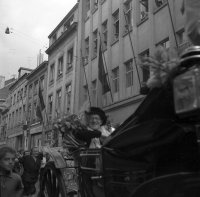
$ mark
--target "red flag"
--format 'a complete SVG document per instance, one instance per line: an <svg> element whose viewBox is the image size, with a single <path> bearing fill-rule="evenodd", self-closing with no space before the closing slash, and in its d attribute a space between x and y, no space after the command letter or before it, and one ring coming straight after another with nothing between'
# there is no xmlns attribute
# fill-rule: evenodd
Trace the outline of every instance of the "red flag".
<svg viewBox="0 0 200 197"><path fill-rule="evenodd" d="M107 78L104 67L103 59L103 55L101 49L101 45L100 43L99 54L98 69L99 70L98 73L98 77L102 85L102 93L104 94L109 91L110 91L110 88L108 84Z"/></svg>

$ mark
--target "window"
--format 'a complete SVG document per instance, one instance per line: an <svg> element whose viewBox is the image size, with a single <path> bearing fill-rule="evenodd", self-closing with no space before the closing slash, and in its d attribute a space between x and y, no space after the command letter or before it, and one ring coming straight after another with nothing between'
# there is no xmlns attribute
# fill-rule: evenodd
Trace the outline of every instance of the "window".
<svg viewBox="0 0 200 197"><path fill-rule="evenodd" d="M113 70L112 72L113 76L113 92L115 93L119 92L119 68L118 67L114 69Z"/></svg>
<svg viewBox="0 0 200 197"><path fill-rule="evenodd" d="M52 43L56 41L57 39L57 34L54 34L52 37Z"/></svg>
<svg viewBox="0 0 200 197"><path fill-rule="evenodd" d="M9 114L9 127L10 129L12 124L10 123L12 122L11 119L11 114Z"/></svg>
<svg viewBox="0 0 200 197"><path fill-rule="evenodd" d="M24 89L22 87L20 94L20 99L21 101L23 97L23 93Z"/></svg>
<svg viewBox="0 0 200 197"><path fill-rule="evenodd" d="M140 20L141 20L145 19L148 15L148 8L149 10L148 5L148 0L140 0Z"/></svg>
<svg viewBox="0 0 200 197"><path fill-rule="evenodd" d="M177 33L177 37L178 45L180 45L186 42L187 40L187 36L184 30L184 29L178 32Z"/></svg>
<svg viewBox="0 0 200 197"><path fill-rule="evenodd" d="M93 104L97 103L96 102L96 98L97 94L96 96L97 92L97 81L95 80L93 81L92 82L92 92Z"/></svg>
<svg viewBox="0 0 200 197"><path fill-rule="evenodd" d="M54 79L55 65L53 63L50 67L50 76L49 81L51 84L54 80Z"/></svg>
<svg viewBox="0 0 200 197"><path fill-rule="evenodd" d="M72 87L71 89L71 84L70 84L66 86L66 90L65 101L65 111L67 114L70 113L71 109L70 107L71 105L71 91Z"/></svg>
<svg viewBox="0 0 200 197"><path fill-rule="evenodd" d="M36 113L37 107L37 102L34 102L33 105L33 109L32 122L33 123L38 119L40 118L38 117L37 117Z"/></svg>
<svg viewBox="0 0 200 197"><path fill-rule="evenodd" d="M17 94L17 102L19 102L20 96L20 91L18 91Z"/></svg>
<svg viewBox="0 0 200 197"><path fill-rule="evenodd" d="M88 97L88 87L89 86L85 85L83 87L83 95L84 101L86 101Z"/></svg>
<svg viewBox="0 0 200 197"><path fill-rule="evenodd" d="M96 29L93 33L93 58L97 56L97 31Z"/></svg>
<svg viewBox="0 0 200 197"><path fill-rule="evenodd" d="M38 92L38 82L37 80L34 84L34 94L35 96Z"/></svg>
<svg viewBox="0 0 200 197"><path fill-rule="evenodd" d="M102 37L103 41L102 39L103 45L103 49L106 49L107 47L107 19L102 25L102 29L103 39Z"/></svg>
<svg viewBox="0 0 200 197"><path fill-rule="evenodd" d="M119 38L119 10L117 10L113 15L113 30L114 36L113 41L120 39Z"/></svg>
<svg viewBox="0 0 200 197"><path fill-rule="evenodd" d="M128 32L128 30L132 29L132 1L128 0L130 1L125 2L124 5L125 19L125 32Z"/></svg>
<svg viewBox="0 0 200 197"><path fill-rule="evenodd" d="M48 100L48 112L50 116L51 117L53 108L53 95L49 95ZM51 118L50 118L50 119L51 119Z"/></svg>
<svg viewBox="0 0 200 197"><path fill-rule="evenodd" d="M42 92L44 89L44 77L43 75L40 79L40 88Z"/></svg>
<svg viewBox="0 0 200 197"><path fill-rule="evenodd" d="M14 112L12 112L12 122L11 125L13 129L14 126Z"/></svg>
<svg viewBox="0 0 200 197"><path fill-rule="evenodd" d="M168 0L155 0L155 3L157 7L159 7L168 2L166 1Z"/></svg>
<svg viewBox="0 0 200 197"><path fill-rule="evenodd" d="M72 15L68 21L64 24L64 29L65 31L69 29L74 22L74 15Z"/></svg>
<svg viewBox="0 0 200 197"><path fill-rule="evenodd" d="M85 7L86 5L86 17L89 17L90 5L90 0L88 0L84 1L86 2Z"/></svg>
<svg viewBox="0 0 200 197"><path fill-rule="evenodd" d="M93 0L94 3L93 8L95 11L98 7L98 0Z"/></svg>
<svg viewBox="0 0 200 197"><path fill-rule="evenodd" d="M61 113L61 89L59 89L56 93L56 107L55 112L56 110L56 116L59 117L60 117Z"/></svg>
<svg viewBox="0 0 200 197"><path fill-rule="evenodd" d="M30 122L31 118L31 112L32 108L31 110L31 104L29 104L28 107L28 115L27 113L28 117L28 121Z"/></svg>
<svg viewBox="0 0 200 197"><path fill-rule="evenodd" d="M68 70L72 69L73 63L73 55L74 57L73 52L73 47L71 48L67 51L67 70Z"/></svg>
<svg viewBox="0 0 200 197"><path fill-rule="evenodd" d="M61 77L63 73L63 56L61 56L58 60L58 66L57 77Z"/></svg>
<svg viewBox="0 0 200 197"><path fill-rule="evenodd" d="M18 109L16 110L15 119L15 125L19 124L18 123Z"/></svg>
<svg viewBox="0 0 200 197"><path fill-rule="evenodd" d="M24 104L23 107L23 113L22 118L23 116L23 121L27 120L26 119L26 109Z"/></svg>
<svg viewBox="0 0 200 197"><path fill-rule="evenodd" d="M148 67L144 67L146 68L142 68L142 70L143 82L147 82L148 78L149 80L150 74L150 68ZM139 55L141 59L144 57L148 57L149 55L149 50L146 50Z"/></svg>
<svg viewBox="0 0 200 197"><path fill-rule="evenodd" d="M30 85L29 88L29 98L33 97L32 96L32 85Z"/></svg>
<svg viewBox="0 0 200 197"><path fill-rule="evenodd" d="M170 46L170 43L169 38L166 39L157 44L158 47L159 45L165 47L167 50Z"/></svg>
<svg viewBox="0 0 200 197"><path fill-rule="evenodd" d="M14 94L13 103L14 106L16 99L16 94Z"/></svg>
<svg viewBox="0 0 200 197"><path fill-rule="evenodd" d="M20 106L19 111L19 118L18 120L21 124L22 112L22 108Z"/></svg>
<svg viewBox="0 0 200 197"><path fill-rule="evenodd" d="M130 60L125 63L126 73L126 88L131 87L129 86L133 86L133 62L134 61Z"/></svg>
<svg viewBox="0 0 200 197"><path fill-rule="evenodd" d="M27 91L27 84L24 89L24 97L26 97Z"/></svg>
<svg viewBox="0 0 200 197"><path fill-rule="evenodd" d="M87 64L88 63L89 51L89 38L88 36L85 40L85 55L84 64Z"/></svg>

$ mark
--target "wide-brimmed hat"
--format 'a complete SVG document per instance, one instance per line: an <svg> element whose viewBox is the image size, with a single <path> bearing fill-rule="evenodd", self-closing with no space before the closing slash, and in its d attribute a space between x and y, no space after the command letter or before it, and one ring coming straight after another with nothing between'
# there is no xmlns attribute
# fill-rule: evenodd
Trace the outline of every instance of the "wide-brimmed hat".
<svg viewBox="0 0 200 197"><path fill-rule="evenodd" d="M96 114L99 115L102 121L102 125L105 125L107 120L107 117L104 111L101 109L97 107L90 107L90 110L89 111L85 111L86 115L92 115Z"/></svg>

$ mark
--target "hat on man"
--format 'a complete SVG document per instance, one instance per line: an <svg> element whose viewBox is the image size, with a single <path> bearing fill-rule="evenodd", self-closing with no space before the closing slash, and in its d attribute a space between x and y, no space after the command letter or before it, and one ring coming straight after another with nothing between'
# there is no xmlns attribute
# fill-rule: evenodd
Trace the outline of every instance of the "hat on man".
<svg viewBox="0 0 200 197"><path fill-rule="evenodd" d="M104 111L101 109L97 107L90 107L90 110L89 111L85 111L86 115L90 115L88 116L92 115L96 115L95 114L99 115L102 121L102 125L105 125L107 120L107 117Z"/></svg>

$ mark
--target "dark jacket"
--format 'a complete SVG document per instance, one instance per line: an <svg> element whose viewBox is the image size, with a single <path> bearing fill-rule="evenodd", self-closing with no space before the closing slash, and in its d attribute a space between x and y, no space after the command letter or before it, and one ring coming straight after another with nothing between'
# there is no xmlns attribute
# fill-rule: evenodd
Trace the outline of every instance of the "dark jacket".
<svg viewBox="0 0 200 197"><path fill-rule="evenodd" d="M91 130L87 129L86 131L86 129L82 131L78 131L74 133L74 136L78 139L82 141L86 142L87 146L89 147L89 146L91 142L92 138L100 138L101 136L101 131L95 130Z"/></svg>

